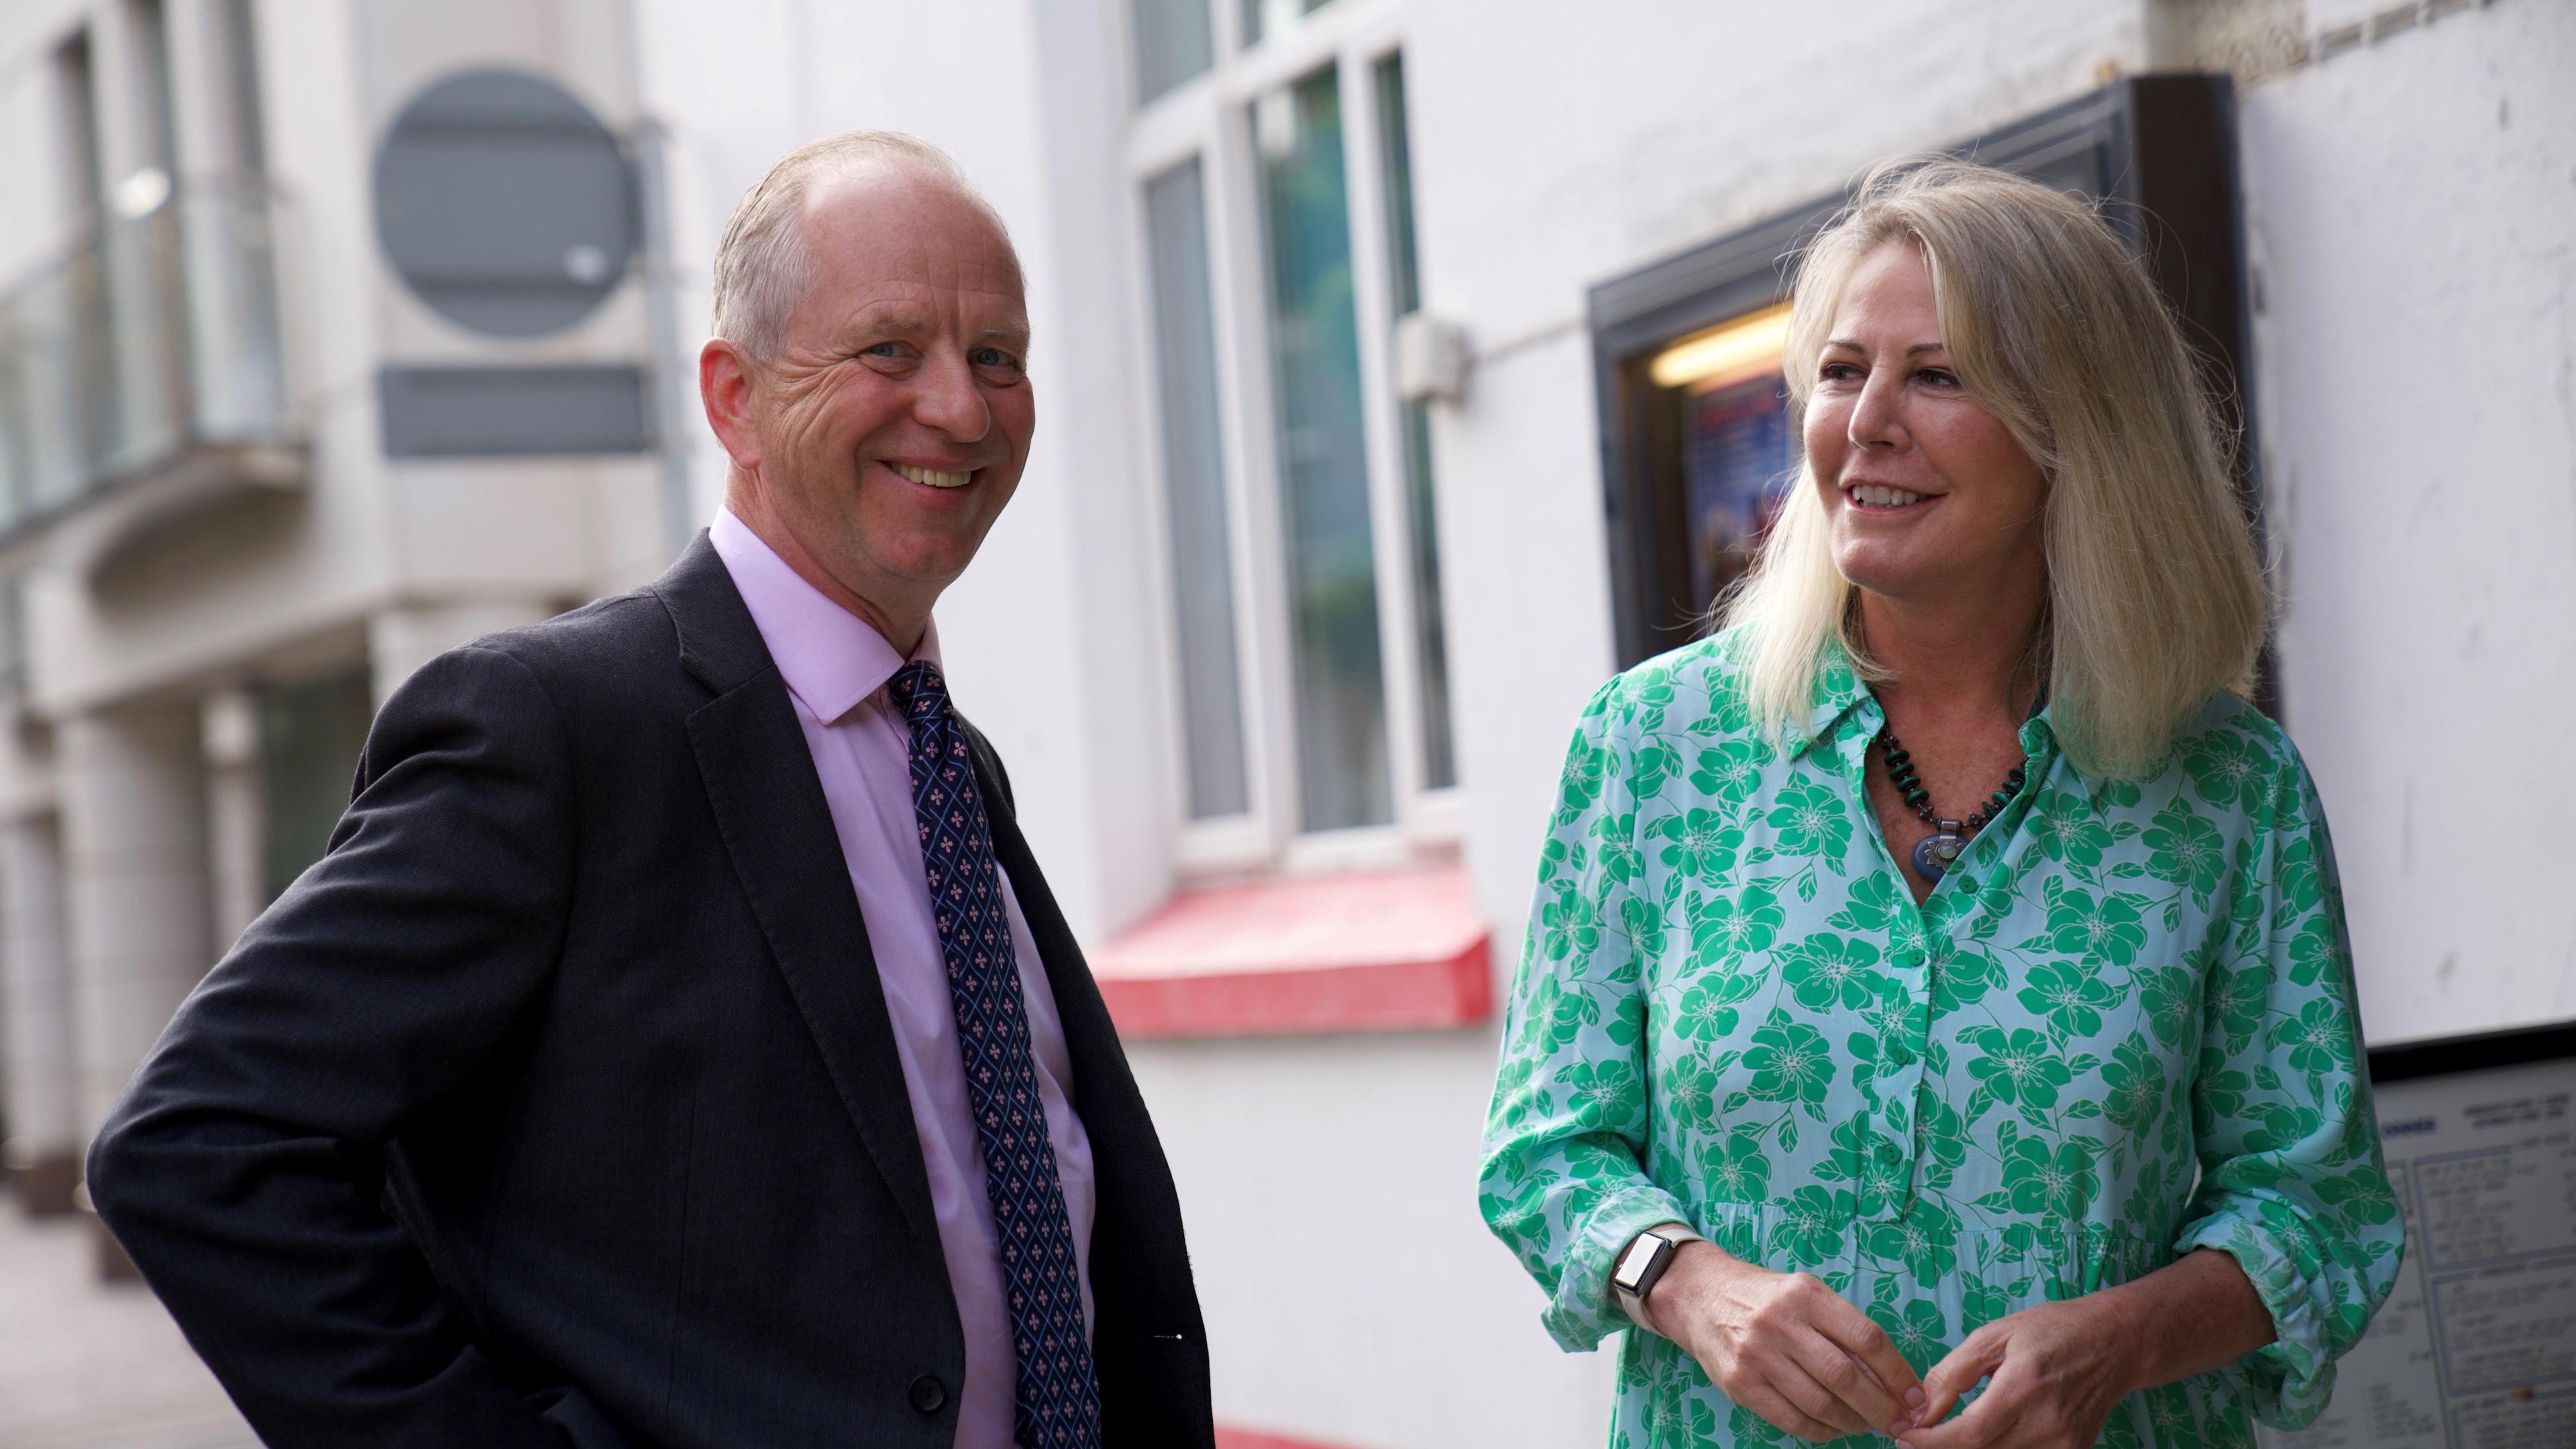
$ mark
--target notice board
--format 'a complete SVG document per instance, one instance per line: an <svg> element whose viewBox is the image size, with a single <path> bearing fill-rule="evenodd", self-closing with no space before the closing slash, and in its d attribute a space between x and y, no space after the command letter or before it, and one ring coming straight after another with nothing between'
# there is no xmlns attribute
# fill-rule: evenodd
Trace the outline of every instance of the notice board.
<svg viewBox="0 0 2576 1449"><path fill-rule="evenodd" d="M2376 1109L2391 1182L2407 1226L2407 1249L2396 1287L2364 1339L2341 1360L2332 1405L2309 1428L2294 1434L2262 1431L2266 1449L2558 1449L2576 1445L2576 1022L2373 1049L2370 1055Z"/></svg>

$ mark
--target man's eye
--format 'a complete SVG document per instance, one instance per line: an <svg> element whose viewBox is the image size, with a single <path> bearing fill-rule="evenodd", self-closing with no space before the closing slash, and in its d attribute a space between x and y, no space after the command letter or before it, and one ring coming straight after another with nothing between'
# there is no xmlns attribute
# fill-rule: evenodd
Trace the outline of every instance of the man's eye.
<svg viewBox="0 0 2576 1449"><path fill-rule="evenodd" d="M974 366L1016 370L1018 366L1017 359L1001 349L988 347L977 349L969 354L969 360Z"/></svg>
<svg viewBox="0 0 2576 1449"><path fill-rule="evenodd" d="M871 345L861 349L861 355L893 358L901 355L902 343L889 341Z"/></svg>

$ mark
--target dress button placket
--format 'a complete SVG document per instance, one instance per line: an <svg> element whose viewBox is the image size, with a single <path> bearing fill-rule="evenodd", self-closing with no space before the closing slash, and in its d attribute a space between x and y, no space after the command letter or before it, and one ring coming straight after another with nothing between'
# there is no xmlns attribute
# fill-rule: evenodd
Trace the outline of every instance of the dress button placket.
<svg viewBox="0 0 2576 1449"><path fill-rule="evenodd" d="M1883 1072L1878 1081L1878 1106L1872 1123L1873 1153L1882 1167L1905 1169L1905 1191L1884 1196L1870 1215L1875 1221L1899 1218L1913 1200L1914 1110L1922 1079L1929 1013L1930 989L1925 952L1911 945L1896 952L1892 961L1905 992L1905 1008L1900 1027L1888 1035L1883 1048L1887 1063L1896 1070Z"/></svg>

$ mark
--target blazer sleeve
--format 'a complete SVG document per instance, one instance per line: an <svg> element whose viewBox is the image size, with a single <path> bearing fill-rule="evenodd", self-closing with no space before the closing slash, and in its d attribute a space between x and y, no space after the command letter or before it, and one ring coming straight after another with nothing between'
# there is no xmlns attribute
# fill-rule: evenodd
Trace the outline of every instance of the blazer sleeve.
<svg viewBox="0 0 2576 1449"><path fill-rule="evenodd" d="M572 785L565 732L540 680L515 656L471 645L427 664L383 706L363 753L353 799L323 858L258 919L180 1008L98 1136L89 1161L90 1192L100 1213L254 1427L270 1446L528 1446L594 1442L596 1411L575 1392L551 1391L542 1416L480 1351L468 1320L382 1202L387 1145L470 1082L544 990L562 943L574 857Z"/></svg>

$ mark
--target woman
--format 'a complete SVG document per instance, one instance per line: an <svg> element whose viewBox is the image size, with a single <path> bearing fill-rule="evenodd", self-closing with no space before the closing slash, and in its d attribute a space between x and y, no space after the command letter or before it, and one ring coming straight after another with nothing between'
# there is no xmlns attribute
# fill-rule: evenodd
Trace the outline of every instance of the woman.
<svg viewBox="0 0 2576 1449"><path fill-rule="evenodd" d="M1801 267L1785 366L1806 455L1781 517L1718 636L1641 665L1603 688L1581 719L1541 863L1537 918L1513 993L1480 1184L1484 1216L1551 1296L1544 1324L1570 1350L1626 1327L1611 1437L1616 1446L1738 1445L1883 1434L1919 1448L2248 1444L2248 1416L2295 1427L2323 1407L2334 1366L2390 1289L2402 1242L2358 1057L2349 961L2325 820L2288 738L2241 698L2265 626L2265 585L2188 352L2141 269L2091 211L2044 186L1960 162L1883 167Z"/></svg>

